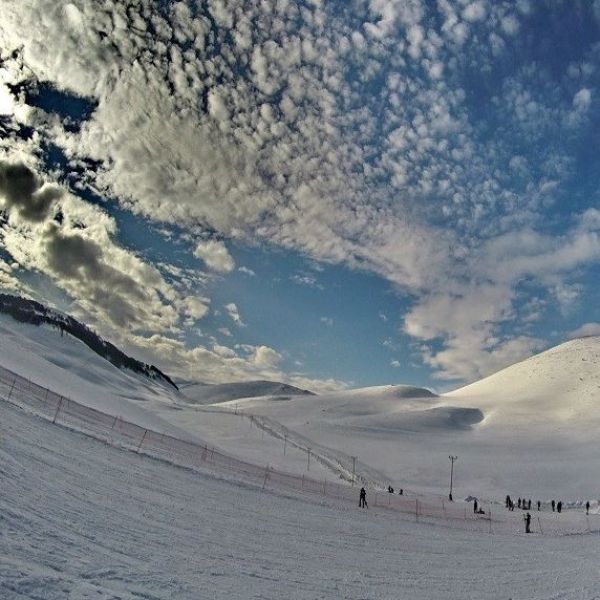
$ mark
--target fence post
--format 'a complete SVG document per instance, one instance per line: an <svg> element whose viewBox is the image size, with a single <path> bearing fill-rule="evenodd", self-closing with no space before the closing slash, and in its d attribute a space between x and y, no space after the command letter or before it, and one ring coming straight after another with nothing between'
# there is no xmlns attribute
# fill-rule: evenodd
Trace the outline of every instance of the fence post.
<svg viewBox="0 0 600 600"><path fill-rule="evenodd" d="M54 416L52 423L55 424L60 410L62 406L63 400L63 396L60 396L59 405L58 403L57 409Z"/></svg>
<svg viewBox="0 0 600 600"><path fill-rule="evenodd" d="M138 446L137 451L139 453L148 431L149 430L145 429L141 440Z"/></svg>
<svg viewBox="0 0 600 600"><path fill-rule="evenodd" d="M12 384L11 388L8 395L7 400L10 400L13 390L15 386L16 381L16 377L15 377Z"/></svg>

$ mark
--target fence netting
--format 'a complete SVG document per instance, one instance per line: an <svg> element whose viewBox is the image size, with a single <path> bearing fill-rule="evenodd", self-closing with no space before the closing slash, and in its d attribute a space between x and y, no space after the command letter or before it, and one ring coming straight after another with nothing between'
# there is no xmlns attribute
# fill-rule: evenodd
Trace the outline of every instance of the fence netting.
<svg viewBox="0 0 600 600"><path fill-rule="evenodd" d="M217 474L255 483L262 488L301 495L319 496L332 502L358 508L358 489L364 485L367 489L368 507L389 510L390 518L401 518L453 528L488 533L524 532L524 513L520 511L510 512L498 503L480 503L486 514L475 514L468 502L449 502L440 496L426 496L407 491L402 495L373 487L358 481L356 485L284 472L270 467L254 464L224 453L206 444L195 443L139 426L116 415L111 415L58 394L0 366L0 398L58 425L64 426L102 441L110 445L142 454L200 472ZM545 535L562 535L594 532L600 535L599 516L588 517L579 511L567 511L560 515L555 513L531 511L531 532Z"/></svg>

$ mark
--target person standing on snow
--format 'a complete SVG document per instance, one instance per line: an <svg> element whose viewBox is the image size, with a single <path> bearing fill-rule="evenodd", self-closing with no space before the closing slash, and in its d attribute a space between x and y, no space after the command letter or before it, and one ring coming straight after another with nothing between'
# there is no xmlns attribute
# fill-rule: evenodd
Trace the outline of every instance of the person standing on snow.
<svg viewBox="0 0 600 600"><path fill-rule="evenodd" d="M552 500L551 502L552 512L555 512L555 500Z"/></svg>
<svg viewBox="0 0 600 600"><path fill-rule="evenodd" d="M586 501L586 506L585 504L586 511L586 515L589 515L590 503L589 501Z"/></svg>
<svg viewBox="0 0 600 600"><path fill-rule="evenodd" d="M528 511L525 517L524 516L525 522L525 532L527 533L531 533L530 529L531 517L530 513Z"/></svg>
<svg viewBox="0 0 600 600"><path fill-rule="evenodd" d="M364 508L368 508L368 505L366 499L366 491L364 487L362 487L360 491L359 502L359 507Z"/></svg>

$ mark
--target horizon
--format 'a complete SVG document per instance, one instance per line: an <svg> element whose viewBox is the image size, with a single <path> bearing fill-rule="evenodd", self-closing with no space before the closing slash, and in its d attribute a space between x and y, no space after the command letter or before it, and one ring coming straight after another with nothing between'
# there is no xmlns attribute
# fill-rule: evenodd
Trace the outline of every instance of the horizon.
<svg viewBox="0 0 600 600"><path fill-rule="evenodd" d="M171 375L213 383L265 379L319 392L397 383L440 391L456 389L572 338L600 335L600 212L599 207L600 165L594 134L600 124L600 3L494 2L484 0L388 2L377 0L279 2L150 0L101 3L93 0L71 2L6 0L0 21L0 290L26 295L79 319L131 355Z"/></svg>

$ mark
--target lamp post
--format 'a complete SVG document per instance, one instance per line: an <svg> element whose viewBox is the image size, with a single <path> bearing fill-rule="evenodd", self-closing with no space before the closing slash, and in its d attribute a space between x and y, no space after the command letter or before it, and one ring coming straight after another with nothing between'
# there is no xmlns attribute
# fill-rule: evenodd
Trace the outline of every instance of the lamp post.
<svg viewBox="0 0 600 600"><path fill-rule="evenodd" d="M449 455L449 459L451 462L450 486L449 499L451 501L453 501L452 491L453 485L453 466L458 457L457 456Z"/></svg>

